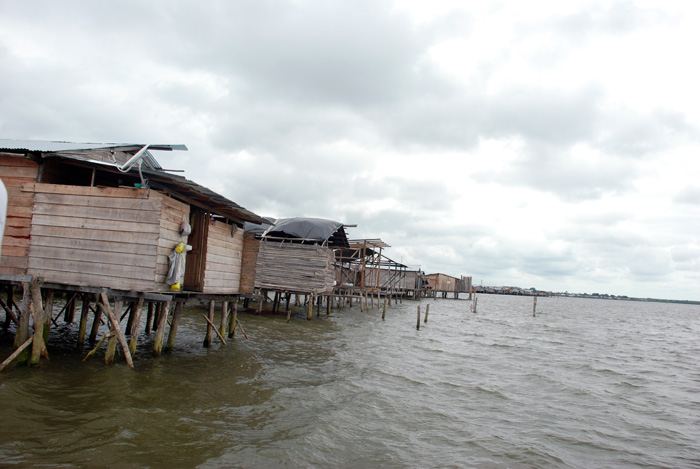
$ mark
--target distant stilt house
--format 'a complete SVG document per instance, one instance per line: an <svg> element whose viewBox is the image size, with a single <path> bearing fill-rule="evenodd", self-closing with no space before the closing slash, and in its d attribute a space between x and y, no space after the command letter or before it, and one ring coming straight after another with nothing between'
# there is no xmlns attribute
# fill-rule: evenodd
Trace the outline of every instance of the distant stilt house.
<svg viewBox="0 0 700 469"><path fill-rule="evenodd" d="M349 241L350 247L337 253L336 258L338 266L339 288L352 284L357 292L362 293L398 295L414 294L416 285L408 275L408 266L402 264L391 259L383 253L383 248L391 247L380 239L356 239Z"/></svg>
<svg viewBox="0 0 700 469"><path fill-rule="evenodd" d="M471 294L471 277L462 276L459 278L440 273L428 274L423 276L423 296L436 297L441 296L447 299L448 293L452 293L454 298L458 298L460 293L464 292Z"/></svg>
<svg viewBox="0 0 700 469"><path fill-rule="evenodd" d="M244 222L261 223L265 220L222 196L183 177L165 172L150 151L187 150L184 145L100 144L0 140L0 175L7 188L9 197L7 221L0 262L0 281L12 294L12 289L30 282L39 283L45 292L71 292L88 306L94 295L106 292L120 304L139 300L152 301L160 305L172 303L175 294L235 295L239 293L243 244L243 226ZM5 310L8 317L14 316L11 303ZM171 281L178 272L179 283Z"/></svg>
<svg viewBox="0 0 700 469"><path fill-rule="evenodd" d="M244 256L244 288L249 291L252 278L253 289L267 297L267 293L274 293L273 311L277 311L284 294L288 303L291 294L302 294L312 299L318 296L332 293L336 282L334 265L335 261L334 251L349 247L343 223L324 219L299 217L280 219L268 227L263 233L247 232L245 237Z"/></svg>

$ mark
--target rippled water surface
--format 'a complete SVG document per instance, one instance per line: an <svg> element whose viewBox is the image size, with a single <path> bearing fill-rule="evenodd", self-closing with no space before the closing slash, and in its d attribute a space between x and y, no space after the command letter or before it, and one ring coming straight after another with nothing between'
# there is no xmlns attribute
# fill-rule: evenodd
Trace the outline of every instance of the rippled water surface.
<svg viewBox="0 0 700 469"><path fill-rule="evenodd" d="M84 352L74 351L75 326L60 325L48 347L53 359L38 369L11 367L0 373L0 463L17 465L144 467L514 467L700 467L700 306L559 298L538 298L536 318L532 316L532 298L481 295L476 315L470 312L470 301L449 299L409 301L388 308L385 322L379 309L361 312L358 307L339 309L308 322L300 312L288 324L282 316L241 314L240 319L250 339L239 334L225 346L201 347L205 324L199 310L186 311L174 352L155 359L148 352L151 338L142 334L135 370L128 369L120 356L116 366L104 367L100 354L83 363ZM417 306L430 306L429 320L416 330ZM1 360L12 352L4 336Z"/></svg>

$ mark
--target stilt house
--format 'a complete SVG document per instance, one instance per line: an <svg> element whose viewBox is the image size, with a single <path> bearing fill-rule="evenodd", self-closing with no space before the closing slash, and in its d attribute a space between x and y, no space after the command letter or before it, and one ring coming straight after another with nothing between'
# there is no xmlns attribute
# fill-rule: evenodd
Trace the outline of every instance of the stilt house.
<svg viewBox="0 0 700 469"><path fill-rule="evenodd" d="M246 233L244 251L244 285L250 289L250 279L253 278L253 288L258 290L319 295L332 292L336 281L334 266L336 250L349 247L343 223L324 219L312 218L288 218L278 220L260 235L250 232Z"/></svg>
<svg viewBox="0 0 700 469"><path fill-rule="evenodd" d="M165 172L150 151L187 150L184 145L98 144L0 140L0 177L8 190L8 210L0 262L0 276L31 275L49 283L109 288L116 290L148 292L172 291L166 280L169 268L169 256L180 241L192 245L192 250L187 253L182 290L215 294L237 294L240 290L241 263L243 250L243 226L244 222L261 223L265 220L222 196L183 177Z"/></svg>

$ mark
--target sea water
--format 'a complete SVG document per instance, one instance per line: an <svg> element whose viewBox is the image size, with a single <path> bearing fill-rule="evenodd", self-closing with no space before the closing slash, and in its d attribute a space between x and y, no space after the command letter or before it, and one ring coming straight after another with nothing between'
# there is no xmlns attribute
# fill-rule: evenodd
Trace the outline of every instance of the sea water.
<svg viewBox="0 0 700 469"><path fill-rule="evenodd" d="M206 324L198 309L185 310L174 351L155 359L149 352L153 337L141 333L134 371L118 355L115 366L104 366L101 352L82 363L87 350L75 350L76 325L58 324L48 345L52 360L35 369L10 366L0 374L0 465L67 467L465 467L485 468L700 467L700 306L644 302L565 298L539 298L534 318L532 297L479 295L476 314L462 294L462 299L425 299L388 306L385 321L379 308L360 311L358 306L333 309L329 317L324 309L309 322L304 311L296 312L288 324L284 315L238 315L249 339L239 332L225 346L216 340L210 348L201 347ZM11 354L11 336L2 336L1 359ZM418 306L421 310L420 330L416 329ZM428 323L423 318L429 304Z"/></svg>

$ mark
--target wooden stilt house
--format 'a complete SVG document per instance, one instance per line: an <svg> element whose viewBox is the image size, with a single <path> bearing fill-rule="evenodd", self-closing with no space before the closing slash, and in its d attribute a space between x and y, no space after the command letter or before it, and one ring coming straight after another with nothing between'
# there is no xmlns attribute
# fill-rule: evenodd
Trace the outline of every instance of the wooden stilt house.
<svg viewBox="0 0 700 469"><path fill-rule="evenodd" d="M93 310L95 316L89 340L95 341L103 313L109 315L111 330L105 361L113 361L116 337L123 346L128 364L136 344L136 335L142 306L148 305L147 334L152 326L156 333L154 352L160 355L170 306L175 304L167 349L171 347L175 336L178 312L186 295L219 295L227 312L227 297L239 294L243 239L243 223L264 223L262 218L202 186L163 170L150 151L187 150L183 145L97 144L0 140L0 176L8 192L7 216L0 260L0 286L7 288L7 302L0 304L6 314L5 329L12 320L17 324L15 345L19 350L33 341L31 363L36 363L47 347L40 331L53 323L53 294L66 295L66 321L71 322L76 298L83 299L78 342L82 346L88 313ZM128 349L119 322L122 307L128 303L130 313L127 333L133 335ZM20 286L28 296L31 289L31 316L28 298L15 305L13 290ZM28 336L30 316L34 318L34 338ZM213 318L212 299L209 316ZM172 281L174 271L178 280Z"/></svg>
<svg viewBox="0 0 700 469"><path fill-rule="evenodd" d="M106 287L121 290L152 291L171 291L171 286L165 282L169 267L169 255L179 242L184 241L194 248L187 254L183 290L219 294L234 294L239 292L244 222L263 222L261 218L219 195L182 177L164 172L150 152L187 149L182 145L157 145L75 144L63 142L23 142L0 140L0 176L7 187L9 198L7 218L0 268L1 274L25 274L40 277L47 282ZM185 221L192 229L188 236L182 232Z"/></svg>
<svg viewBox="0 0 700 469"><path fill-rule="evenodd" d="M310 294L324 294L331 293L336 282L334 266L335 260L335 250L349 247L343 223L324 219L299 217L278 220L263 233L257 241L256 266L254 285L255 289Z"/></svg>

